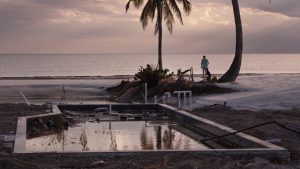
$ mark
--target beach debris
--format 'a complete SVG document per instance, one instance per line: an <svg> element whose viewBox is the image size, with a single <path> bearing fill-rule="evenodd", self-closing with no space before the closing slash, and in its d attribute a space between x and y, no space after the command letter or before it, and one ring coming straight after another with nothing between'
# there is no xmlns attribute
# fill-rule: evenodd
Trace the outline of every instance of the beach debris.
<svg viewBox="0 0 300 169"><path fill-rule="evenodd" d="M170 117L168 116L164 116L160 118L162 119L160 120L170 120Z"/></svg>
<svg viewBox="0 0 300 169"><path fill-rule="evenodd" d="M68 128L70 125L70 123L73 124L75 123L75 118L71 116L65 116L66 121L64 122L67 123L68 123ZM65 126L66 126L66 125L65 124Z"/></svg>
<svg viewBox="0 0 300 169"><path fill-rule="evenodd" d="M76 112L65 110L64 113L71 116L79 116L81 114L78 112Z"/></svg>
<svg viewBox="0 0 300 169"><path fill-rule="evenodd" d="M93 112L92 114L90 113L88 114L82 114L82 117L95 117L95 114Z"/></svg>
<svg viewBox="0 0 300 169"><path fill-rule="evenodd" d="M6 136L7 135L0 135L0 142L3 142Z"/></svg>
<svg viewBox="0 0 300 169"><path fill-rule="evenodd" d="M270 165L269 161L260 157L256 157L252 160L253 161L249 163L244 166L244 168L248 169L255 168L268 168L269 163Z"/></svg>
<svg viewBox="0 0 300 169"><path fill-rule="evenodd" d="M143 120L143 117L141 116L136 116L135 115L134 120Z"/></svg>
<svg viewBox="0 0 300 169"><path fill-rule="evenodd" d="M48 113L52 112L53 108L53 106L52 102L46 102L41 106L46 107L46 110L44 110Z"/></svg>
<svg viewBox="0 0 300 169"><path fill-rule="evenodd" d="M5 135L5 137L3 141L6 142L14 142L15 141L15 137L17 136L14 135Z"/></svg>
<svg viewBox="0 0 300 169"><path fill-rule="evenodd" d="M68 120L74 120L75 118L75 117L67 115L63 116Z"/></svg>
<svg viewBox="0 0 300 169"><path fill-rule="evenodd" d="M121 114L120 119L122 121L127 121L128 116L127 118L127 116L122 116Z"/></svg>
<svg viewBox="0 0 300 169"><path fill-rule="evenodd" d="M46 126L49 128L55 127L55 125L53 121L52 120L48 120L46 123Z"/></svg>
<svg viewBox="0 0 300 169"><path fill-rule="evenodd" d="M53 112L49 109L45 110L46 113L50 113Z"/></svg>
<svg viewBox="0 0 300 169"><path fill-rule="evenodd" d="M46 125L48 124L45 124L43 120L40 118L38 118L36 123L35 124L36 126L41 125L44 129L48 130L50 128Z"/></svg>
<svg viewBox="0 0 300 169"><path fill-rule="evenodd" d="M83 151L88 151L89 147L88 149L87 144L88 143L86 133L85 128L84 126L82 133L80 137L80 142L83 147Z"/></svg>
<svg viewBox="0 0 300 169"><path fill-rule="evenodd" d="M93 123L96 121L94 119L90 119L89 121L88 119L88 122Z"/></svg>
<svg viewBox="0 0 300 169"><path fill-rule="evenodd" d="M24 94L23 91L20 90L19 92L20 94L26 102L27 105L30 106L30 104L28 100Z"/></svg>
<svg viewBox="0 0 300 169"><path fill-rule="evenodd" d="M109 111L101 113L104 115L106 115L111 114L108 112Z"/></svg>
<svg viewBox="0 0 300 169"><path fill-rule="evenodd" d="M207 106L210 108L221 109L226 108L227 104L225 101L224 104L214 104Z"/></svg>
<svg viewBox="0 0 300 169"><path fill-rule="evenodd" d="M149 117L150 115L150 113L148 112L144 112L143 115L145 117Z"/></svg>
<svg viewBox="0 0 300 169"><path fill-rule="evenodd" d="M111 116L120 116L120 113L115 112L111 112L110 115Z"/></svg>
<svg viewBox="0 0 300 169"><path fill-rule="evenodd" d="M94 110L96 112L108 112L108 108L106 107L99 107Z"/></svg>
<svg viewBox="0 0 300 169"><path fill-rule="evenodd" d="M281 139L272 138L270 139L265 140L266 142L273 143L281 143Z"/></svg>
<svg viewBox="0 0 300 169"><path fill-rule="evenodd" d="M99 161L97 161L90 164L85 167L86 168L92 168L99 167L103 166L107 164L105 161L101 160Z"/></svg>
<svg viewBox="0 0 300 169"><path fill-rule="evenodd" d="M68 130L68 126L69 128L70 126L69 122L65 121L64 124L64 129L67 130Z"/></svg>
<svg viewBox="0 0 300 169"><path fill-rule="evenodd" d="M66 94L66 90L64 84L62 87L62 94L60 98L60 100L64 103L65 103L67 98Z"/></svg>
<svg viewBox="0 0 300 169"><path fill-rule="evenodd" d="M28 133L28 136L33 137L39 136L41 133L41 131L35 127L32 127Z"/></svg>
<svg viewBox="0 0 300 169"><path fill-rule="evenodd" d="M13 151L14 145L14 141L10 142L6 142L2 143L2 147L6 149L10 152L12 149ZM0 154L3 155L3 152Z"/></svg>

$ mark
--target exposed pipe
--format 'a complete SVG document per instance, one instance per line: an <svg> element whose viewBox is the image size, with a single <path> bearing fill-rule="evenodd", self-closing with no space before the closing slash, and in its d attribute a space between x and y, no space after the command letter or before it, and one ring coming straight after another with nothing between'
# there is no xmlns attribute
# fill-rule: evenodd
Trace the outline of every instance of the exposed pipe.
<svg viewBox="0 0 300 169"><path fill-rule="evenodd" d="M192 109L192 92L190 91L174 91L174 94L177 94L178 104L178 108L180 109L186 107L187 107L187 103L186 98L187 94L189 97L189 111L193 110ZM182 108L181 103L181 94L183 94L184 100L184 105Z"/></svg>
<svg viewBox="0 0 300 169"><path fill-rule="evenodd" d="M28 100L22 91L20 90L19 92L20 94L26 102L28 106L29 105L30 105L29 101Z"/></svg>
<svg viewBox="0 0 300 169"><path fill-rule="evenodd" d="M145 97L144 95L145 99L145 104L149 103L148 102L147 97L148 92L147 94L148 90L147 92L147 83L145 83Z"/></svg>
<svg viewBox="0 0 300 169"><path fill-rule="evenodd" d="M300 135L300 132L285 126L286 125L281 124L276 121L269 121L271 122L267 122L259 124L240 130L230 133L222 135L210 137L209 138L205 138L198 141L202 142L212 140L219 139L227 136L234 135L238 133L242 132L255 128L270 124L275 124L280 127L290 131L291 132L295 133L299 135Z"/></svg>
<svg viewBox="0 0 300 169"><path fill-rule="evenodd" d="M112 110L112 106L113 105L109 104L109 114L111 114Z"/></svg>

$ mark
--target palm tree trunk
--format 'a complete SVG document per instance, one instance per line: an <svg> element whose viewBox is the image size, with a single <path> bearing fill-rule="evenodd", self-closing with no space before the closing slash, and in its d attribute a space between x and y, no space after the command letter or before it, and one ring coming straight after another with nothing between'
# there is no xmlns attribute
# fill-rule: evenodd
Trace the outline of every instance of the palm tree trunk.
<svg viewBox="0 0 300 169"><path fill-rule="evenodd" d="M161 5L158 5L157 8L158 8L157 11L158 11L157 13L158 29L158 66L159 70L163 70L162 61L162 9Z"/></svg>
<svg viewBox="0 0 300 169"><path fill-rule="evenodd" d="M243 49L243 36L242 25L239 7L238 0L232 0L233 10L235 19L236 31L236 47L235 56L233 61L229 69L229 70L217 81L221 83L226 82L230 82L235 81L239 73L241 66L242 57Z"/></svg>

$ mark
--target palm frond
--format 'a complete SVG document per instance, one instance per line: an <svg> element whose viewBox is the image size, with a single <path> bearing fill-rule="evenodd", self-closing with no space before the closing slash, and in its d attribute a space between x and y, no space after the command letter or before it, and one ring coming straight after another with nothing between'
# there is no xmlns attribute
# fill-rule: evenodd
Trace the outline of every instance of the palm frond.
<svg viewBox="0 0 300 169"><path fill-rule="evenodd" d="M164 21L170 33L174 32L173 31L173 27L175 22L174 14L178 18L181 24L183 24L183 20L181 11L178 6L177 2L182 3L183 5L183 9L186 14L189 15L191 11L191 3L187 0L147 0L147 2L144 7L141 14L140 19L140 21L144 29L147 27L149 20L153 21L155 17L155 16L157 12L157 18L155 26L154 34L156 35L157 34L159 30L159 26L162 21ZM143 5L144 0L129 0L126 5L126 13L130 7L131 3L132 5L133 3L134 7L138 8Z"/></svg>
<svg viewBox="0 0 300 169"><path fill-rule="evenodd" d="M173 14L169 6L169 5L166 0L164 0L162 5L163 17L164 21L165 19L166 25L170 33L172 33L173 29L173 24L175 21Z"/></svg>
<svg viewBox="0 0 300 169"><path fill-rule="evenodd" d="M183 3L183 7L184 11L186 14L187 15L189 15L191 11L192 6L190 2L187 0L176 0L178 1L182 3Z"/></svg>
<svg viewBox="0 0 300 169"><path fill-rule="evenodd" d="M175 13L181 24L183 24L183 21L181 12L176 2L176 0L169 0L169 4L171 8Z"/></svg>
<svg viewBox="0 0 300 169"><path fill-rule="evenodd" d="M129 0L126 5L125 7L126 11L127 12L130 7L131 2L132 2L135 8L140 8L138 7L142 6L144 0Z"/></svg>
<svg viewBox="0 0 300 169"><path fill-rule="evenodd" d="M129 0L126 5L125 8L126 10L126 14L129 8L130 8L130 4L132 0Z"/></svg>
<svg viewBox="0 0 300 169"><path fill-rule="evenodd" d="M153 0L148 0L148 1L145 6L140 17L140 20L142 24L144 30L147 27L148 23L148 19L149 19L153 20L155 15L156 5L155 1Z"/></svg>
<svg viewBox="0 0 300 169"><path fill-rule="evenodd" d="M144 0L133 0L133 3L136 8L138 8L142 5Z"/></svg>

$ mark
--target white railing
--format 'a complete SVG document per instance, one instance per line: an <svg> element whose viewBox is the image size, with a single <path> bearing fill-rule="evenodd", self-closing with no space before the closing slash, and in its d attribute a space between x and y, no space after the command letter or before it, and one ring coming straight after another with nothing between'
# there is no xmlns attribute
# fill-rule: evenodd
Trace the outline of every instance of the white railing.
<svg viewBox="0 0 300 169"><path fill-rule="evenodd" d="M188 110L191 111L192 109L192 92L190 91L174 91L174 94L177 94L177 98L178 106L179 109L186 109L188 106ZM182 107L181 101L181 97L183 94L183 100L184 104ZM187 94L189 98L188 101L189 99L189 104L187 107Z"/></svg>

